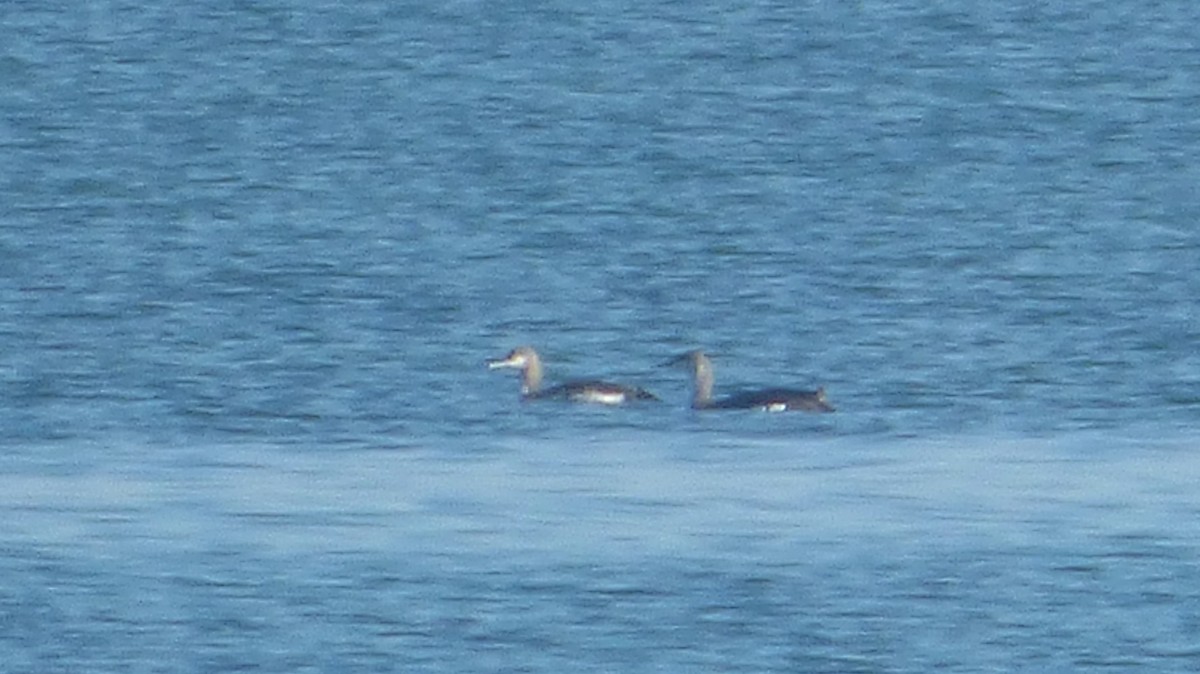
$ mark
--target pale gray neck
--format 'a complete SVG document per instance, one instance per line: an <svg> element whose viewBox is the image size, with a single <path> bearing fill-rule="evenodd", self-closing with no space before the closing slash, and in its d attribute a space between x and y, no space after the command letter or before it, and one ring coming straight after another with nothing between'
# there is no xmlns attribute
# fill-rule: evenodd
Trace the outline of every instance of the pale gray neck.
<svg viewBox="0 0 1200 674"><path fill-rule="evenodd" d="M692 358L694 384L693 407L703 407L711 402L714 382L714 376L711 362L704 354L696 353Z"/></svg>
<svg viewBox="0 0 1200 674"><path fill-rule="evenodd" d="M523 370L523 376L522 393L527 395L536 393L540 388L543 376L543 372L539 357L535 352L530 351L526 355L526 361Z"/></svg>

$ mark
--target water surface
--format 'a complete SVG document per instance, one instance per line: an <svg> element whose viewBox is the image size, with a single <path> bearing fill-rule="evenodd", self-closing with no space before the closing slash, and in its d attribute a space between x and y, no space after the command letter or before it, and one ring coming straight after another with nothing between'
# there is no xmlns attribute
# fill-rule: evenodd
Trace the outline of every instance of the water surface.
<svg viewBox="0 0 1200 674"><path fill-rule="evenodd" d="M955 11L895 0L842 5L546 2L535 6L293 3L226 3L159 9L112 3L10 3L0 27L0 459L0 649L11 672L270 671L1195 671L1200 655L1194 447L1200 398L1197 307L1200 57L1192 31L1199 9L1118 2ZM692 413L684 375L657 363L696 346L715 355L718 392L751 386L826 387L837 414ZM540 348L550 381L597 375L647 386L665 403L618 410L519 403L516 377L482 364L525 342Z"/></svg>

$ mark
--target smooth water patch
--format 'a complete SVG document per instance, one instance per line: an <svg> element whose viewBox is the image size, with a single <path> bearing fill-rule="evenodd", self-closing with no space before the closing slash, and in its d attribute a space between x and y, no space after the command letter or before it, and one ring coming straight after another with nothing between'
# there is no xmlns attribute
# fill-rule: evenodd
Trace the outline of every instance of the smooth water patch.
<svg viewBox="0 0 1200 674"><path fill-rule="evenodd" d="M307 452L261 445L214 445L201 452L165 447L112 448L111 461L65 471L36 454L7 455L0 483L7 585L0 598L13 671L47 671L46 666L108 671L157 665L158 671L366 667L410 671L507 670L557 671L567 663L582 671L679 669L853 671L1066 667L1081 671L1152 664L1159 671L1190 671L1200 630L1200 504L1192 488L1200 475L1191 437L1137 442L1082 436L1038 440L965 437L881 444L838 438L805 441L624 432L575 441L508 436L468 451L439 448Z"/></svg>
<svg viewBox="0 0 1200 674"><path fill-rule="evenodd" d="M69 465L47 460L34 449L5 457L1 506L19 515L4 524L11 541L121 547L129 539L151 541L167 549L238 540L271 551L385 550L400 540L413 551L446 552L488 549L501 553L598 556L657 552L704 556L734 540L754 540L754 546L730 546L728 554L770 554L806 542L854 547L853 539L899 540L950 536L946 540L1034 543L1041 537L1148 532L1185 540L1196 533L1188 523L1196 508L1189 482L1200 470L1188 440L1131 441L1084 434L1063 439L994 439L966 437L879 443L859 438L747 438L613 430L583 438L551 440L502 436L469 450L444 448L316 451L248 444L201 448L87 446L90 460Z"/></svg>

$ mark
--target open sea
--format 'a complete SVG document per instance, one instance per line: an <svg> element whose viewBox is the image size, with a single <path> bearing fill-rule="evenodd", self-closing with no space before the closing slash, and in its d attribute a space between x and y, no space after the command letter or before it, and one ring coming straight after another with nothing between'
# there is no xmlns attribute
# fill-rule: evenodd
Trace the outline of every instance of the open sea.
<svg viewBox="0 0 1200 674"><path fill-rule="evenodd" d="M1197 672L1200 667L1200 3L1107 0L1036 3L681 1L394 2L7 0L0 8L0 665L4 673L447 672ZM658 364L698 346L714 355L718 394L747 386L826 387L836 414L690 411L687 374ZM520 402L518 376L483 365L522 343L540 349L550 383L597 376L647 387L664 401L624 408Z"/></svg>

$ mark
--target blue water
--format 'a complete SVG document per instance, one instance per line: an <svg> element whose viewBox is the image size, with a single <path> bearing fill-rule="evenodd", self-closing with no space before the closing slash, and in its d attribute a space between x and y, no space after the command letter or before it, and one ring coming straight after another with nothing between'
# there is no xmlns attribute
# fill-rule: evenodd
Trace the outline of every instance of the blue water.
<svg viewBox="0 0 1200 674"><path fill-rule="evenodd" d="M886 1L836 3L202 3L153 7L99 2L7 2L0 14L0 651L5 672L678 672L1179 671L1200 669L1200 272L1200 81L1199 4L1120 1L1006 8ZM715 354L718 393L749 385L826 387L836 414L692 413L685 374L656 364L695 346ZM598 375L648 387L666 402L624 409L519 403L517 377L482 366L520 343L540 348L550 381Z"/></svg>

